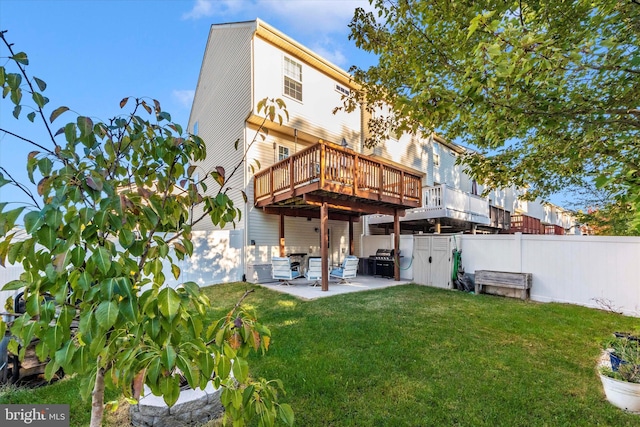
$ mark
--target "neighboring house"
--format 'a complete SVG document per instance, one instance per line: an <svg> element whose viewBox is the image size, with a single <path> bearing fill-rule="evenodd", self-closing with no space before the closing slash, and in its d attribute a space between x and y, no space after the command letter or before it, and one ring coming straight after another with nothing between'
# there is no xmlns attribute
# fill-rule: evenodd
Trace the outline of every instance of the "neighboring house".
<svg viewBox="0 0 640 427"><path fill-rule="evenodd" d="M480 230L494 232L509 229L517 198L507 192L497 192L490 199L478 196L482 191L454 162L463 149L435 135L423 137L404 135L372 150L363 148L368 116L362 111L332 111L343 102L341 98L357 88L347 72L258 19L254 21L212 25L204 56L189 122L189 129L207 142L208 159L197 166L200 176L220 165L229 171L246 156L244 163L228 184L236 207L240 208L242 215L233 231L237 268L224 279L257 281L269 278L270 257L291 254L325 255L328 263L339 264L349 254L365 257L374 253L376 248L361 248L361 235L391 233L398 234ZM258 101L268 97L284 99L290 119L283 124L267 123L268 135L252 143L263 118L256 113ZM551 225L558 225L553 208L547 212L540 208L540 219ZM210 223L198 224L197 231L212 231L216 228ZM260 169L254 171L250 165L260 162ZM244 190L249 199L245 202L240 190ZM211 250L225 251L223 244ZM209 192L218 190L212 181ZM530 215L532 210L520 210Z"/></svg>
<svg viewBox="0 0 640 427"><path fill-rule="evenodd" d="M412 167L425 172L423 194L424 207L409 210L401 220L402 231L406 233L508 233L521 232L525 234L580 234L575 218L570 212L552 204L539 201L524 201L518 197L524 193L514 188L498 190L490 190L488 197L482 197L485 188L474 181L464 170L463 166L456 164L457 157L465 152L465 148L449 142L435 134L420 138L414 135L405 134L398 138L391 137L384 146L371 149L372 153ZM391 220L390 216L378 215L367 218L368 230L370 234L384 234L388 228Z"/></svg>

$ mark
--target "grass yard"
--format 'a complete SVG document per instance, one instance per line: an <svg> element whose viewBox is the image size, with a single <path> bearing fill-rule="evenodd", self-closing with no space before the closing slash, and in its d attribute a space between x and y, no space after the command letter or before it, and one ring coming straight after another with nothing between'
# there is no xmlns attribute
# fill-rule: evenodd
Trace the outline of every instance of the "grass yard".
<svg viewBox="0 0 640 427"><path fill-rule="evenodd" d="M272 330L271 350L264 356L251 357L252 375L282 379L288 394L281 399L293 406L298 426L611 426L640 425L640 417L624 413L606 402L594 367L600 352L600 345L612 332L638 329L638 319L571 305L534 303L485 295L478 296L412 285L335 296L312 301L304 301L257 286L238 283L207 288L216 317L224 315L248 287L257 289L244 301L256 309L259 319ZM6 390L0 393L0 403L71 403L73 427L88 424L89 403L79 405L75 389L76 379L70 379L36 390ZM115 418L108 425L120 425L122 418Z"/></svg>

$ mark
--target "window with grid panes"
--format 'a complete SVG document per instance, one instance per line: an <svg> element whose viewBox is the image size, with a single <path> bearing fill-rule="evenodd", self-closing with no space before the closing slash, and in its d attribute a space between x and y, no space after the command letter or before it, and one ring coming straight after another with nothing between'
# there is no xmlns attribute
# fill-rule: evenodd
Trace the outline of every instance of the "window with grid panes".
<svg viewBox="0 0 640 427"><path fill-rule="evenodd" d="M284 59L284 94L293 98L299 101L302 101L302 65L286 57Z"/></svg>
<svg viewBox="0 0 640 427"><path fill-rule="evenodd" d="M278 148L278 160L280 161L285 159L289 157L289 149L288 147L280 146Z"/></svg>

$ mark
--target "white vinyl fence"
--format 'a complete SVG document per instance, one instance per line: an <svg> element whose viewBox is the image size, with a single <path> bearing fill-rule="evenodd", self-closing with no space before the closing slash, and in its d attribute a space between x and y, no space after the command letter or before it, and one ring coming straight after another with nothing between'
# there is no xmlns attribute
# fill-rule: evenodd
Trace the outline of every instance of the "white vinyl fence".
<svg viewBox="0 0 640 427"><path fill-rule="evenodd" d="M220 230L216 231L193 231L191 241L194 247L193 255L189 258L175 263L181 268L181 273L178 279L174 278L169 264L165 263L163 271L167 283L173 287L188 281L193 281L201 286L242 280L244 270L243 255L243 247L244 235L243 230ZM20 275L24 270L21 265L7 265L6 269L0 266L0 289L8 282L19 279ZM0 291L0 313L5 311L4 306L6 299L17 293L13 291Z"/></svg>
<svg viewBox="0 0 640 427"><path fill-rule="evenodd" d="M609 310L640 317L640 237L612 237L557 235L517 235L456 235L456 246L462 250L462 265L467 273L473 273L477 270L490 270L531 273L533 277L531 299L542 302L562 302ZM221 231L194 233L192 241L194 245L194 254L190 259L179 263L182 272L179 280L175 280L167 267L165 274L171 286L187 281L194 281L200 285L205 285L241 280L245 270L243 250L244 234L242 230ZM403 235L401 239L402 258L401 267L401 278L410 280L426 276L417 270L424 268L413 256L413 236ZM369 250L359 256L364 257L374 254L377 248L392 248L393 236L362 236L363 246ZM22 269L19 265L0 269L0 287L11 280L18 279ZM15 292L0 292L0 311L4 311L4 300Z"/></svg>
<svg viewBox="0 0 640 427"><path fill-rule="evenodd" d="M634 316L640 316L640 238L632 237L579 236L563 235L523 235L519 233L512 235L461 235L462 264L466 272L472 273L478 270L492 270L513 272L532 273L533 277L530 299L542 302L562 302L615 311Z"/></svg>

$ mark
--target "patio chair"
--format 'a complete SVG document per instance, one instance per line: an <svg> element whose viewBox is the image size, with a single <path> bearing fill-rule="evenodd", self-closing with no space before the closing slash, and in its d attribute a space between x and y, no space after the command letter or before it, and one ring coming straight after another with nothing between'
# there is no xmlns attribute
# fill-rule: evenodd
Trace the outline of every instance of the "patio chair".
<svg viewBox="0 0 640 427"><path fill-rule="evenodd" d="M318 257L310 257L308 260L308 265L307 269L305 273L305 277L309 280L314 280L315 282L310 286L317 286L321 283L318 281L322 279L322 258Z"/></svg>
<svg viewBox="0 0 640 427"><path fill-rule="evenodd" d="M341 267L335 268L330 272L330 277L336 277L340 279L340 284L349 283L348 279L352 279L356 277L357 273L358 263L359 259L356 256L350 255L345 258Z"/></svg>
<svg viewBox="0 0 640 427"><path fill-rule="evenodd" d="M279 280L281 281L280 285L291 285L290 281L300 276L300 272L293 269L289 257L272 257L272 278L275 280Z"/></svg>

